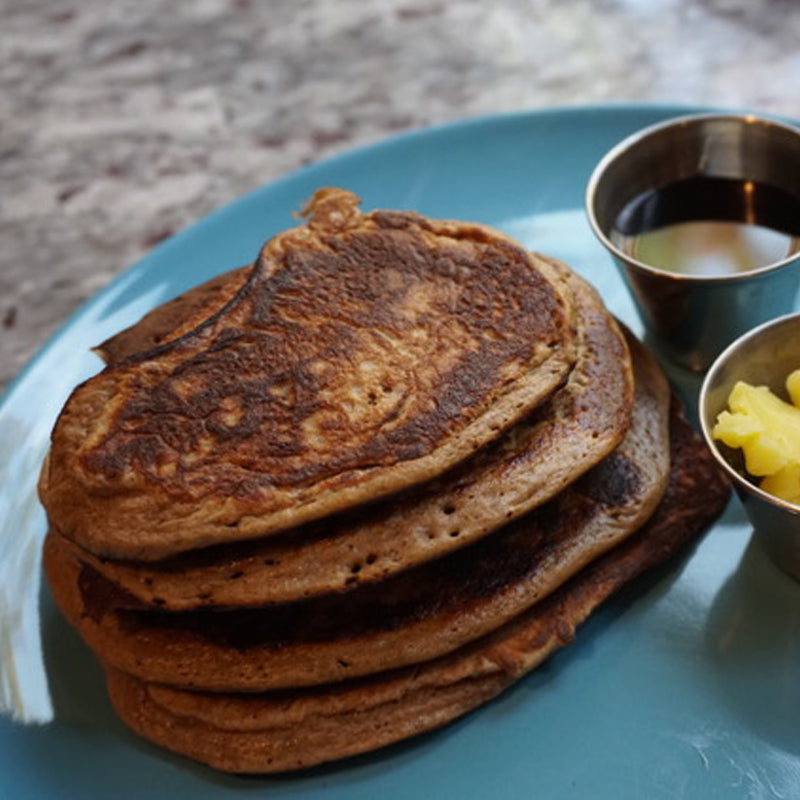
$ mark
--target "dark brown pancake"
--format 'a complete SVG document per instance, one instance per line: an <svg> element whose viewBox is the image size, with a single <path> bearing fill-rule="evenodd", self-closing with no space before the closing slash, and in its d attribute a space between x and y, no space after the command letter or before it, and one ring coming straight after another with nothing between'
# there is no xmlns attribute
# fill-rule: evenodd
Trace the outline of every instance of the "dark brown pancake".
<svg viewBox="0 0 800 800"><path fill-rule="evenodd" d="M672 470L666 494L645 528L583 570L551 596L488 637L442 659L373 678L309 690L248 695L197 693L149 684L109 668L108 685L113 703L125 722L140 735L168 749L225 771L259 773L293 770L369 751L440 726L490 699L546 659L552 653L573 640L575 630L595 608L619 588L642 573L676 556L722 511L728 496L728 485L704 445L684 421L674 413L671 430Z"/></svg>
<svg viewBox="0 0 800 800"><path fill-rule="evenodd" d="M204 320L221 311L239 292L247 280L252 267L248 266L216 276L152 310L134 325L119 332L93 349L108 364L116 364L142 353L149 352L187 333L202 324Z"/></svg>
<svg viewBox="0 0 800 800"><path fill-rule="evenodd" d="M101 659L122 670L148 680L211 690L252 690L317 684L354 677L435 658L495 629L548 594L579 569L642 526L664 493L669 467L667 420L669 393L663 374L643 347L632 340L636 390L633 425L618 449L548 504L501 530L450 555L376 584L345 594L265 609L166 613L113 610L127 604L115 585L73 556L61 537L49 534L45 547L45 566L57 603Z"/></svg>
<svg viewBox="0 0 800 800"><path fill-rule="evenodd" d="M549 263L530 254L500 233L475 224L433 221L412 213L382 211L360 214L355 196L341 190L320 190L311 202L307 223L273 238L264 247L244 286L223 309L194 329L148 352L108 367L74 391L56 423L39 493L55 528L97 555L151 561L198 547L265 536L436 477L496 437L542 401L564 378L573 360L569 294Z"/></svg>
<svg viewBox="0 0 800 800"><path fill-rule="evenodd" d="M353 588L383 579L473 541L548 500L609 453L620 442L630 423L634 392L630 358L624 338L594 290L573 274L566 281L575 298L577 334L577 360L565 385L542 406L492 444L439 479L358 512L314 523L302 530L234 546L222 546L156 563L118 562L100 559L73 544L74 554L121 587L137 603L175 611L207 606L256 606L290 601ZM167 314L158 319L144 318L142 327L149 341L157 328L172 330ZM138 325L115 344L115 350L143 335ZM181 312L191 305L189 297L182 302ZM208 302L204 286L202 302Z"/></svg>

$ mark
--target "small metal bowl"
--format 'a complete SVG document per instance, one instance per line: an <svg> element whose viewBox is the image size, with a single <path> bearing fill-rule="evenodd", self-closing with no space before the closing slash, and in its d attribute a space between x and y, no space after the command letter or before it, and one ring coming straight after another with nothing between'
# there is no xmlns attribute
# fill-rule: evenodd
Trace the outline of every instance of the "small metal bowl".
<svg viewBox="0 0 800 800"><path fill-rule="evenodd" d="M586 189L586 212L595 235L612 256L631 293L645 327L649 344L669 361L689 370L704 371L727 344L760 323L792 310L800 281L800 252L789 252L784 259L749 271L731 275L702 276L681 274L653 267L624 252L613 240L613 229L620 214L630 201L646 192L661 189L677 181L697 177L735 179L769 185L800 198L800 129L755 115L719 114L693 115L671 119L635 133L610 150L593 171Z"/></svg>
<svg viewBox="0 0 800 800"><path fill-rule="evenodd" d="M763 324L738 339L723 351L710 368L702 384L699 399L699 418L704 437L713 454L730 477L747 515L773 562L785 572L800 581L800 507L766 493L745 473L742 451L732 449L712 438L711 433L720 412L728 407L728 397L735 383L741 380L753 385L766 385L776 394L786 399L784 383L787 376L800 366L800 313L794 313Z"/></svg>

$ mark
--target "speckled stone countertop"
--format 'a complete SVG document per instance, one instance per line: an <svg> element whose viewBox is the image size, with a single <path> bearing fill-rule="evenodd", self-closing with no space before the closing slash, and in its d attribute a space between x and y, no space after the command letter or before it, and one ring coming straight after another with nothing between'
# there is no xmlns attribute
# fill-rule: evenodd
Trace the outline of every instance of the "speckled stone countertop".
<svg viewBox="0 0 800 800"><path fill-rule="evenodd" d="M408 129L490 112L620 100L681 102L742 107L800 118L800 4L791 0L477 0L173 0L89 0L54 3L50 0L0 0L0 391L70 312L155 244L215 208L310 161Z"/></svg>

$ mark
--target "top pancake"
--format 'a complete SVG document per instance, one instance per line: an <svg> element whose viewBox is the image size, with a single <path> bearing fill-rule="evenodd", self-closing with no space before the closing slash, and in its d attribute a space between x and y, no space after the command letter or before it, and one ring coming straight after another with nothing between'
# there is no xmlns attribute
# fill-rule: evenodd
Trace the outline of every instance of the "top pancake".
<svg viewBox="0 0 800 800"><path fill-rule="evenodd" d="M221 310L162 345L112 365L74 390L54 428L51 451L40 480L40 495L54 526L86 549L104 556L150 560L213 544L259 537L315 519L437 476L497 436L550 394L566 375L573 359L569 293L549 263L531 255L498 232L473 224L433 221L412 213L377 211L364 215L357 208L357 198L342 190L322 190L311 200L308 222L268 241L241 290Z"/></svg>

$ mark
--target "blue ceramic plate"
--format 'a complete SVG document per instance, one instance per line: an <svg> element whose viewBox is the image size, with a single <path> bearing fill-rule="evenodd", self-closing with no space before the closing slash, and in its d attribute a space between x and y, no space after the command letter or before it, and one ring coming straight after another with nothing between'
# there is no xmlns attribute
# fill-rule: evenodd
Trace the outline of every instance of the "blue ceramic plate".
<svg viewBox="0 0 800 800"><path fill-rule="evenodd" d="M38 604L38 546L44 531L44 516L35 499L34 484L51 425L70 388L100 366L87 349L163 300L219 271L251 261L265 238L294 223L290 215L321 185L340 185L358 192L366 207L409 208L434 216L479 220L506 230L527 245L566 260L598 287L612 310L638 330L638 322L611 261L592 236L582 211L583 191L593 165L607 149L634 130L688 110L683 108L625 106L570 109L490 117L406 135L315 165L245 197L163 244L83 307L47 345L8 391L0 407L0 610L6 620L0 634L1 688L32 717L47 717L52 699L55 721L38 727L0 720L0 796L12 798L210 798L254 796L349 798L614 798L712 798L797 797L800 790L800 588L768 563L735 501L691 555L673 567L641 580L608 603L579 632L578 640L495 701L442 730L375 753L293 777L242 779L218 774L141 742L116 720L105 696L101 674L85 647L58 617L45 590Z"/></svg>

